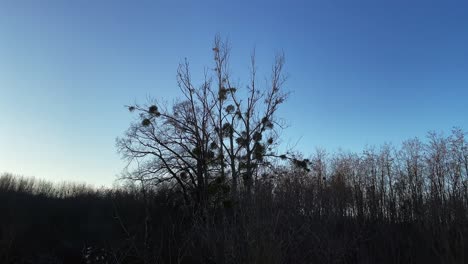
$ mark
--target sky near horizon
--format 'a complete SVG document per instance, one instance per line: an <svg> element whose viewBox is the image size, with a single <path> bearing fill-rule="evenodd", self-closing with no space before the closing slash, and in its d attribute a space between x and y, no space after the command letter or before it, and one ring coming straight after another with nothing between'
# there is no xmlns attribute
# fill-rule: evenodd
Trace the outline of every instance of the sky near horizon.
<svg viewBox="0 0 468 264"><path fill-rule="evenodd" d="M276 52L285 51L288 80L284 88L292 94L278 114L290 125L283 133L283 143L293 145L307 155L320 146L334 152L338 148L360 152L366 145L380 145L388 141L398 146L403 140L417 136L423 138L429 130L450 132L453 126L468 130L468 1L224 1L120 1L0 0L0 172L8 172L55 181L74 181L111 186L125 164L116 152L115 139L123 134L133 118L123 105L144 101L149 96L171 100L178 96L176 74L177 64L186 58L191 62L194 76L201 74L204 67L212 66L212 42L216 33L229 38L232 46L231 64L232 75L245 85L250 53L255 46L260 72L266 76Z"/></svg>

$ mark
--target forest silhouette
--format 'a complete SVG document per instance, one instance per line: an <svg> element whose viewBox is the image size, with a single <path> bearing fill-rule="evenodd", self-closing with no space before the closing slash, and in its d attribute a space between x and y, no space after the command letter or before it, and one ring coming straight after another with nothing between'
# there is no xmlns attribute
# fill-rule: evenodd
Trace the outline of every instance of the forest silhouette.
<svg viewBox="0 0 468 264"><path fill-rule="evenodd" d="M117 149L127 164L120 178L121 186L113 188L97 188L83 184L56 184L6 173L0 176L0 263L7 263L466 263L468 259L468 190L468 142L462 129L454 128L448 136L430 131L425 139L412 138L397 146L386 144L379 147L367 147L360 153L346 152L328 153L320 148L308 157L294 149L282 150L280 137L284 122L276 113L289 96L283 87L287 82L283 70L286 60L282 53L276 55L267 81L258 81L255 51L251 57L247 85L234 82L229 66L230 44L216 35L213 47L213 64L199 83L193 83L189 61L182 62L176 72L180 96L171 105L157 98L144 103L126 106L134 118L125 134L116 141Z"/></svg>

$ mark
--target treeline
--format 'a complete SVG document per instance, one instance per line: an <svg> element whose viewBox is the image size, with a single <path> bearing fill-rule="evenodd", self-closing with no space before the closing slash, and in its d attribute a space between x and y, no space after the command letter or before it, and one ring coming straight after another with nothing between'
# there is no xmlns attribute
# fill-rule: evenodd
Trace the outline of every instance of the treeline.
<svg viewBox="0 0 468 264"><path fill-rule="evenodd" d="M119 243L121 235L121 229L114 220L114 211L118 206L122 206L129 210L134 210L127 216L138 215L138 199L136 194L129 191L102 189L96 189L84 184L75 184L69 183L55 184L42 180L11 175L6 173L0 176L0 263L85 263L83 250L88 246L104 246L110 243L115 246Z"/></svg>
<svg viewBox="0 0 468 264"><path fill-rule="evenodd" d="M287 182L298 181L301 186L310 186L313 190L314 196L302 196L300 204L305 204L317 214L321 215L323 211L341 217L350 217L374 221L378 220L392 223L405 222L424 222L429 225L436 227L452 225L456 223L466 223L468 200L468 146L463 131L459 129L454 129L451 135L447 137L433 132L429 133L427 139L424 143L417 138L405 141L399 150L387 144L379 148L368 148L360 154L348 153L343 153L335 155L330 158L321 150L310 161L312 171L305 176L306 181L294 176L285 178ZM324 191L330 193L331 188L337 190L331 197L323 197L320 193Z"/></svg>
<svg viewBox="0 0 468 264"><path fill-rule="evenodd" d="M162 263L467 263L468 245L468 145L463 132L457 128L449 137L430 132L426 141L412 139L404 142L400 148L387 144L377 148L368 148L361 153L346 153L328 154L320 149L307 160L308 167L299 166L294 162L278 165L275 170L256 179L251 192L239 191L239 201L228 203L215 191L209 200L206 211L202 212L193 205L186 205L182 191L168 183L153 186L133 184L121 189L95 189L81 185L53 185L46 182L3 175L0 179L0 263L87 263Z"/></svg>
<svg viewBox="0 0 468 264"><path fill-rule="evenodd" d="M69 198L77 196L90 195L96 195L102 192L107 191L103 188L99 190L92 186L85 183L80 183L82 184L68 182L54 183L44 180L31 177L26 177L18 175L14 175L9 173L0 174L0 189L3 192L9 192L29 194L53 198Z"/></svg>

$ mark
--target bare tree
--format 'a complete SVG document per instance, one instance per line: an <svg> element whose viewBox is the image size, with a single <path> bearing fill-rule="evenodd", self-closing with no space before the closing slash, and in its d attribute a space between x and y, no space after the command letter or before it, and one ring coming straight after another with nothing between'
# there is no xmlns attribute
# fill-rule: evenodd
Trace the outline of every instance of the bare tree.
<svg viewBox="0 0 468 264"><path fill-rule="evenodd" d="M120 153L132 164L138 164L138 177L145 176L145 180L150 183L159 183L169 181L177 183L188 203L190 196L194 194L199 205L205 201L206 186L209 180L210 166L214 161L214 154L209 145L214 141L211 124L209 118L213 103L208 101L207 93L210 83L208 79L197 89L192 83L189 70L189 65L187 60L179 66L177 74L178 82L183 98L176 101L171 108L154 100L147 105L134 105L127 107L130 111L139 113L136 121L132 123L125 136L117 140L117 145Z"/></svg>
<svg viewBox="0 0 468 264"><path fill-rule="evenodd" d="M213 49L215 66L213 72L205 71L204 82L197 88L192 80L189 64L187 60L178 67L177 78L182 97L171 105L150 99L148 104L127 106L129 110L138 114L124 137L117 140L118 151L129 161L129 169L139 168L128 175L138 175L138 179L142 179L151 184L158 184L162 182L170 182L183 193L188 204L194 197L198 205L205 205L209 199L208 191L212 192L226 183L226 176L230 174L232 194L236 195L238 188L239 176L243 176L243 183L248 194L252 191L253 181L261 167L269 164L268 159L279 156L275 151L278 136L277 129L282 127L275 115L279 107L287 99L287 94L281 91L285 80L283 73L284 55L280 54L275 59L266 89L260 89L257 84L256 76L255 53L251 57L251 73L250 80L245 96L240 95L232 84L229 71L229 43L216 36Z"/></svg>
<svg viewBox="0 0 468 264"><path fill-rule="evenodd" d="M257 72L254 52L251 56L250 83L247 87L247 97L243 100L237 96L234 89L229 89L229 94L234 104L235 111L231 113L231 123L226 126L232 131L231 140L235 134L238 147L236 153L231 153L230 158L238 159L238 167L236 175L232 177L237 179L238 175L242 175L245 188L249 194L252 190L254 177L258 176L258 170L259 166L267 164L266 157L278 157L273 151L277 138L275 132L275 125L282 129L282 124L277 120L275 114L279 107L287 99L287 93L282 93L282 87L286 79L283 74L284 58L283 54L277 55L275 59L267 89L260 89L257 84ZM238 122L234 123L237 118Z"/></svg>

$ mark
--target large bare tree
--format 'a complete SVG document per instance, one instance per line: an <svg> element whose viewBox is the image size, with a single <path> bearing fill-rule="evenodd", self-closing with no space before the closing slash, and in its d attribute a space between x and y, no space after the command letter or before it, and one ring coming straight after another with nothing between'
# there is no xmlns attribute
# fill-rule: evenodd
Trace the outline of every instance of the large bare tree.
<svg viewBox="0 0 468 264"><path fill-rule="evenodd" d="M144 105L137 104L128 106L129 110L138 114L123 138L117 139L118 150L129 163L126 179L143 181L147 184L159 184L167 181L182 192L187 203L195 200L198 205L205 204L209 201L211 195L221 190L225 192L229 186L234 199L239 189L239 179L242 175L243 190L252 192L253 180L263 166L267 166L270 158L281 156L276 153L278 129L282 127L275 115L279 107L287 97L287 93L281 92L285 79L283 74L284 54L277 55L266 87L260 88L257 82L257 71L254 52L251 57L250 77L246 90L239 92L231 80L229 65L230 48L229 43L216 36L212 50L214 55L214 69L205 72L204 80L198 87L192 80L189 64L187 60L180 64L177 73L178 84L182 96L172 104L164 103L160 100L150 100Z"/></svg>

